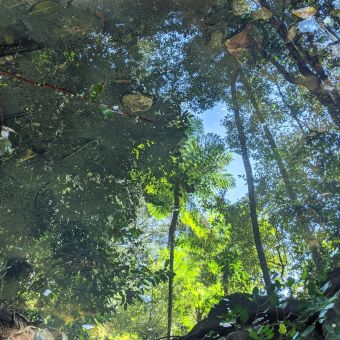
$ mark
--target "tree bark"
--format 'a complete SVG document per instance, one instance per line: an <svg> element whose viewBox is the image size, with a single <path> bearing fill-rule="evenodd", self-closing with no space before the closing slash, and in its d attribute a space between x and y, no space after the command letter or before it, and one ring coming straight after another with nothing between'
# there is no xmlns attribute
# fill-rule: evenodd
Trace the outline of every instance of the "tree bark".
<svg viewBox="0 0 340 340"><path fill-rule="evenodd" d="M250 213L251 220L255 244L266 288L269 294L271 287L271 282L270 275L265 255L263 248L262 241L259 228L258 219L256 208L256 197L255 192L254 179L251 165L249 159L249 154L247 145L247 141L242 121L239 110L239 106L237 98L236 89L237 76L234 76L231 87L232 101L236 124L243 162L246 174L247 182Z"/></svg>
<svg viewBox="0 0 340 340"><path fill-rule="evenodd" d="M261 109L257 101L247 78L241 70L240 77L246 90L246 93L255 111L257 117L262 125L264 133L270 147L273 157L276 162L284 184L285 190L296 212L297 221L301 228L313 257L314 262L318 270L322 270L322 262L321 257L317 248L317 241L311 230L309 222L304 213L306 212L295 191L288 172L278 149L274 138L267 124Z"/></svg>
<svg viewBox="0 0 340 340"><path fill-rule="evenodd" d="M173 213L169 229L168 241L169 257L169 267L168 290L168 306L167 313L168 311L167 320L167 339L170 340L171 336L172 321L173 301L173 290L174 268L174 258L175 238L175 234L177 226L180 208L180 194L179 185L177 184L174 189L174 204Z"/></svg>

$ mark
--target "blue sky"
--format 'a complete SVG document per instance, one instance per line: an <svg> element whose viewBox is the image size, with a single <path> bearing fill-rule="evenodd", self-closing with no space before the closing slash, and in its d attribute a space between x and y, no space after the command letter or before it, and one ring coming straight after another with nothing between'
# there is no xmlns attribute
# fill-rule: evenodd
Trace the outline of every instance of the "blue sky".
<svg viewBox="0 0 340 340"><path fill-rule="evenodd" d="M235 188L229 190L228 194L228 198L231 202L235 202L240 198L246 195L247 191L246 182L244 179L239 177L245 175L242 159L240 155L233 153L233 159L229 167L228 166L228 171L234 176L235 180ZM222 104L217 104L213 109L205 111L200 117L203 121L205 133L215 133L221 136L221 137L225 137L225 128L220 124L225 114L226 110L225 106Z"/></svg>

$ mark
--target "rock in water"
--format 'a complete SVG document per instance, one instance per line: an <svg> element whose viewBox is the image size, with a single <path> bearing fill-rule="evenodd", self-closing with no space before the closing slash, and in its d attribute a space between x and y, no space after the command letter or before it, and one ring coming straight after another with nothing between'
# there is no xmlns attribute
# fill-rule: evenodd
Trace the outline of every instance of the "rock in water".
<svg viewBox="0 0 340 340"><path fill-rule="evenodd" d="M122 100L122 104L126 107L132 112L139 112L146 111L152 107L153 103L153 99L149 97L139 94L128 94L124 96Z"/></svg>
<svg viewBox="0 0 340 340"><path fill-rule="evenodd" d="M255 11L252 15L254 20L268 20L272 18L273 14L270 10L265 7L261 7L261 8Z"/></svg>

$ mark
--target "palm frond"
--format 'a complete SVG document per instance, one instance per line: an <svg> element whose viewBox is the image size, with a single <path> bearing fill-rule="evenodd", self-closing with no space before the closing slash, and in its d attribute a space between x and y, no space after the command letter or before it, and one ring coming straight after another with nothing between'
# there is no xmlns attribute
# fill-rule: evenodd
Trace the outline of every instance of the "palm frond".
<svg viewBox="0 0 340 340"><path fill-rule="evenodd" d="M233 184L232 176L226 172L226 167L231 160L231 156L226 151L225 144L219 135L212 133L198 135L196 136L191 136L181 148L182 169L187 175L190 182L197 188L215 191L216 190L225 189L229 187Z"/></svg>

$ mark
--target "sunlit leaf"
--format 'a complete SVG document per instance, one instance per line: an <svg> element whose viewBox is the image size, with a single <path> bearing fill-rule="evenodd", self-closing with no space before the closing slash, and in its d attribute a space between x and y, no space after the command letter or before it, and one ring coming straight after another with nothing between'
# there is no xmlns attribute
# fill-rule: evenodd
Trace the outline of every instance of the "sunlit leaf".
<svg viewBox="0 0 340 340"><path fill-rule="evenodd" d="M199 221L196 221L193 217L189 212L187 212L183 214L183 216L181 220L182 222L190 227L197 237L202 238L206 237L207 233L207 232L199 223Z"/></svg>
<svg viewBox="0 0 340 340"><path fill-rule="evenodd" d="M287 36L287 40L292 41L293 41L296 36L297 32L298 31L296 26L291 26L293 27L289 28Z"/></svg>
<svg viewBox="0 0 340 340"><path fill-rule="evenodd" d="M286 326L282 323L280 323L279 326L279 333L283 335L287 333L287 331Z"/></svg>
<svg viewBox="0 0 340 340"><path fill-rule="evenodd" d="M308 273L307 269L304 269L303 273L301 275L301 279L304 280L307 278L308 274Z"/></svg>
<svg viewBox="0 0 340 340"><path fill-rule="evenodd" d="M108 117L112 116L114 112L112 111L114 110L106 109L102 109L102 114L103 112L104 116Z"/></svg>
<svg viewBox="0 0 340 340"><path fill-rule="evenodd" d="M308 7L301 8L293 11L292 13L296 16L300 18L305 19L310 17L316 14L317 11L315 7L310 6L306 6Z"/></svg>
<svg viewBox="0 0 340 340"><path fill-rule="evenodd" d="M89 96L90 101L95 101L97 97L101 94L104 89L105 84L104 82L100 82L102 83L95 84L91 86L91 88Z"/></svg>

